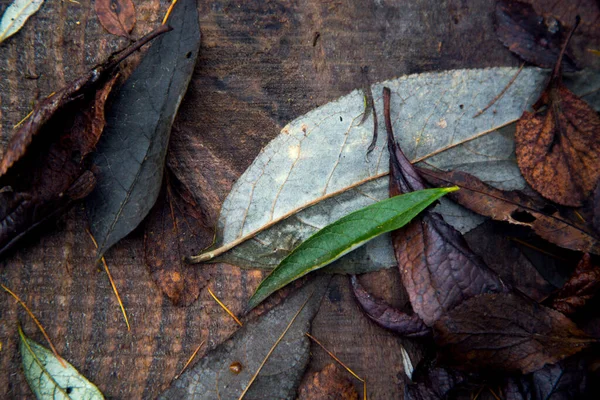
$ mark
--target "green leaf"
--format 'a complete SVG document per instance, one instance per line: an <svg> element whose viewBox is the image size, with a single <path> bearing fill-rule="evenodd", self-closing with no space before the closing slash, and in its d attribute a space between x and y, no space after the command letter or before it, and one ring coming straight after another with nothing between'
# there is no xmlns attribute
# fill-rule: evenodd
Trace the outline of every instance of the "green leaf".
<svg viewBox="0 0 600 400"><path fill-rule="evenodd" d="M349 214L320 230L301 244L288 255L259 286L249 302L248 309L252 309L275 291L312 271L322 268L377 236L400 228L407 224L417 215L435 201L447 193L458 190L457 186L440 189L428 189L390 198L371 205Z"/></svg>
<svg viewBox="0 0 600 400"><path fill-rule="evenodd" d="M30 387L37 399L84 399L89 400L104 399L104 397L98 388L84 377L70 364L63 360L67 366L61 365L61 362L51 351L25 336L21 328L19 326L20 344L20 350L24 372L28 383Z"/></svg>

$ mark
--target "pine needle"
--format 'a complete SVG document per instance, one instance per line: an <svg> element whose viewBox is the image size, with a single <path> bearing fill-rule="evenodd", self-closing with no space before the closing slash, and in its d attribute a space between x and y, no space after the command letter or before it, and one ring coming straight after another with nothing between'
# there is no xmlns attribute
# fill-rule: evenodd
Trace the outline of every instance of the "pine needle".
<svg viewBox="0 0 600 400"><path fill-rule="evenodd" d="M235 321L238 325L243 326L242 322L221 302L211 290L208 286L207 288L209 293L212 297Z"/></svg>
<svg viewBox="0 0 600 400"><path fill-rule="evenodd" d="M177 2L177 0L173 0L168 9L162 22L162 25L165 25L167 22L169 17L172 12L173 8Z"/></svg>
<svg viewBox="0 0 600 400"><path fill-rule="evenodd" d="M16 129L21 125L28 119L29 119L32 114L33 114L33 110L32 110L21 120L15 125L14 124L13 129Z"/></svg>
<svg viewBox="0 0 600 400"><path fill-rule="evenodd" d="M177 380L183 373L193 360L196 356L201 347L204 345L205 341L202 341L200 344L193 353L184 366L181 370L173 379L173 380Z"/></svg>
<svg viewBox="0 0 600 400"><path fill-rule="evenodd" d="M307 332L304 334L317 344L331 357L337 362L353 376L357 379L363 383L363 400L367 400L367 391L366 380L360 377L331 352L313 336Z"/></svg>
<svg viewBox="0 0 600 400"><path fill-rule="evenodd" d="M120 296L111 274L108 266L104 256L102 256L101 259L102 262L110 283L119 305L123 315L128 331L130 331L130 325L128 319L127 313ZM98 248L97 242L91 232L87 228L86 230L92 241L97 250Z"/></svg>
<svg viewBox="0 0 600 400"><path fill-rule="evenodd" d="M301 306L296 313L292 318L286 327L277 340L271 348L262 362L250 380L248 384L238 399L238 400L242 400L246 394L264 366L269 358L283 338L291 327L308 302L312 297L312 292Z"/></svg>
<svg viewBox="0 0 600 400"><path fill-rule="evenodd" d="M39 329L42 333L49 345L52 351L63 367L66 368L65 362L61 356L58 353L50 338L43 327L39 321L28 307L17 295L4 285L0 284L4 290L12 296L25 310L33 320Z"/></svg>

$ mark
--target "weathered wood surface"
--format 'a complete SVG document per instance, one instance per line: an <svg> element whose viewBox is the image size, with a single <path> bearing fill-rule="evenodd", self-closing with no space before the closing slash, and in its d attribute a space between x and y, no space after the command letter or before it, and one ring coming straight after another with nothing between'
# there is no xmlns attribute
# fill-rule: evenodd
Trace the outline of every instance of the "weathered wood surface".
<svg viewBox="0 0 600 400"><path fill-rule="evenodd" d="M174 125L171 162L202 201L210 221L215 222L220 204L233 184L261 149L289 120L365 84L361 67L369 66L368 78L372 83L409 73L459 68L518 65L518 61L496 40L493 30L494 0L336 1L294 0L199 1L202 35L201 52L190 88ZM236 330L236 324L212 301L205 289L196 303L188 308L174 308L157 290L143 264L143 232L140 228L110 251L106 256L129 313L132 330L127 332L105 273L94 262L94 247L86 233L85 212L80 204L1 260L0 280L23 298L40 319L62 355L99 386L108 397L124 399L152 398L166 388L202 339L208 341L198 355L217 345ZM3 147L13 132L13 126L30 111L33 104L126 44L126 40L106 33L99 24L91 0L80 0L79 4L66 1L47 1L21 32L0 45L0 132ZM401 343L410 351L415 347L367 321L355 306L346 277L336 277L314 323L312 333L367 381L371 400L401 398ZM23 310L6 293L0 293L0 398L32 398L22 373L17 348L17 322L37 341L45 342ZM211 288L238 314L262 277L261 273L241 271L228 265L201 266L212 270ZM405 304L397 271L389 271L362 278L365 285L399 306ZM135 0L138 22L133 34L138 37L158 24L168 6L167 0ZM310 369L319 370L331 359L315 345ZM321 33L313 47L315 32Z"/></svg>

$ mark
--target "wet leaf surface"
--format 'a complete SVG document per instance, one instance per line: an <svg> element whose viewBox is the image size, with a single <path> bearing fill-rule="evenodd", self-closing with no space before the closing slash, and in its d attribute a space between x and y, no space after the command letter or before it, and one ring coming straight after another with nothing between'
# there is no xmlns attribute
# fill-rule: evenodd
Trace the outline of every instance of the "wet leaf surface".
<svg viewBox="0 0 600 400"><path fill-rule="evenodd" d="M96 13L101 24L108 32L112 34L129 38L136 21L135 11L135 7L132 0L95 0L94 5Z"/></svg>
<svg viewBox="0 0 600 400"><path fill-rule="evenodd" d="M193 303L198 297L202 289L208 282L208 269L191 267L184 261L184 257L205 247L211 243L213 236L213 231L209 226L203 213L202 208L194 196L183 183L178 180L171 171L167 168L162 190L156 203L146 220L144 244L145 261L154 281L164 294L176 305L187 306Z"/></svg>
<svg viewBox="0 0 600 400"><path fill-rule="evenodd" d="M530 227L542 238L559 246L574 250L598 254L600 250L600 241L595 233L578 221L572 220L560 215L559 210L554 206L544 201L529 196L519 191L504 191L497 189L466 173L458 171L449 172L425 169L419 169L422 176L433 186L441 186L456 185L462 189L453 193L449 197L461 205L477 213L497 220Z"/></svg>
<svg viewBox="0 0 600 400"><path fill-rule="evenodd" d="M22 28L29 17L37 12L45 0L15 0L5 11L0 22L0 43L16 33Z"/></svg>
<svg viewBox="0 0 600 400"><path fill-rule="evenodd" d="M169 22L174 29L153 43L140 64L117 94L115 99L107 111L105 132L94 154L98 183L94 191L87 200L87 206L91 229L98 242L99 247L98 254L102 255L113 245L136 228L153 206L160 192L165 158L172 122L191 78L199 48L200 36L196 4L195 0L180 0L175 6Z"/></svg>
<svg viewBox="0 0 600 400"><path fill-rule="evenodd" d="M507 289L499 277L485 265L481 259L473 253L459 232L445 222L441 216L430 211L424 213L402 229L392 232L392 239L395 253L403 283L408 293L414 311L423 320L427 326L431 326L442 314L469 298L482 293L499 292ZM390 115L390 103L391 97L389 89L384 89L384 111L390 157L390 169L389 186L390 196L420 190L425 187L425 183L399 147L394 138Z"/></svg>
<svg viewBox="0 0 600 400"><path fill-rule="evenodd" d="M567 34L560 21L552 17L545 17L537 14L533 7L529 4L514 0L501 0L496 3L495 15L496 19L496 33L501 42L510 50L527 62L543 68L552 68L556 62ZM575 69L575 63L568 55L563 61L569 71Z"/></svg>
<svg viewBox="0 0 600 400"><path fill-rule="evenodd" d="M303 382L299 389L297 400L358 400L359 396L353 385L334 364L328 364L320 371L314 373Z"/></svg>
<svg viewBox="0 0 600 400"><path fill-rule="evenodd" d="M514 293L481 294L467 300L444 315L434 324L434 336L445 361L461 369L474 370L519 371L523 373L530 373L548 364L555 363L588 347L594 340L577 328L575 324L561 313L538 304L533 301Z"/></svg>
<svg viewBox="0 0 600 400"><path fill-rule="evenodd" d="M390 198L371 205L347 215L320 230L298 246L262 281L248 303L248 309L252 309L274 292L297 279L311 272L322 268L378 236L384 233L390 232L406 225L421 212L441 197L455 189L448 187L446 192L439 189L427 189Z"/></svg>
<svg viewBox="0 0 600 400"><path fill-rule="evenodd" d="M595 188L600 178L600 171L597 167L600 163L600 137L596 134L600 129L600 116L591 106L573 93L563 84L559 59L547 87L533 107L534 112L525 111L517 124L515 139L517 160L523 176L530 185L543 196L559 204L570 206L581 206ZM565 46L573 32L575 26L566 40Z"/></svg>
<svg viewBox="0 0 600 400"><path fill-rule="evenodd" d="M70 364L63 360L66 365L65 368L52 352L26 336L19 327L20 343L20 350L23 368L28 383L35 396L40 400L72 399L73 400L84 399L93 400L104 399L104 397L97 387L83 376Z"/></svg>
<svg viewBox="0 0 600 400"><path fill-rule="evenodd" d="M318 309L329 280L327 277L317 277L281 303L259 318L246 323L229 339L205 355L194 367L187 371L158 397L162 399L189 398L213 400L217 398L228 399L238 399L265 358L267 354L293 317L308 299L308 301L289 330L269 358L244 398L253 399L294 398L309 358L310 345L309 340L304 334L310 330L310 324ZM234 362L239 362L243 368L238 374L230 372L230 365Z"/></svg>
<svg viewBox="0 0 600 400"><path fill-rule="evenodd" d="M595 296L600 288L600 267L593 264L590 254L585 254L580 261L572 275L562 288L549 299L548 303L553 308L567 315L575 313L579 309L585 306L588 300Z"/></svg>

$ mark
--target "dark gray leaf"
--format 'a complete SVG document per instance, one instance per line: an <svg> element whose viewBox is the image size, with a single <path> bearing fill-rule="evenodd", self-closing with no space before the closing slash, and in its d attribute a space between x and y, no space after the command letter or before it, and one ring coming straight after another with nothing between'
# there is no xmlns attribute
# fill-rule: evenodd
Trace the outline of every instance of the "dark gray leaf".
<svg viewBox="0 0 600 400"><path fill-rule="evenodd" d="M98 165L96 190L89 196L87 203L92 232L99 242L99 256L132 231L143 219L154 205L160 190L165 156L172 123L190 80L199 49L200 37L196 0L180 0L176 5L169 20L174 29L161 37L152 45L138 67L120 90L106 116L107 124L93 161Z"/></svg>
<svg viewBox="0 0 600 400"><path fill-rule="evenodd" d="M265 358L267 354L294 316L307 300L306 305L269 358L243 399L248 400L295 399L296 389L300 382L309 359L310 342L304 334L310 330L310 323L319 308L320 301L326 289L329 277L318 277L283 302L258 319L247 323L229 339L202 358L196 366L186 372L160 395L159 399L238 399ZM237 374L230 371L230 366L235 362L241 363L241 371Z"/></svg>

